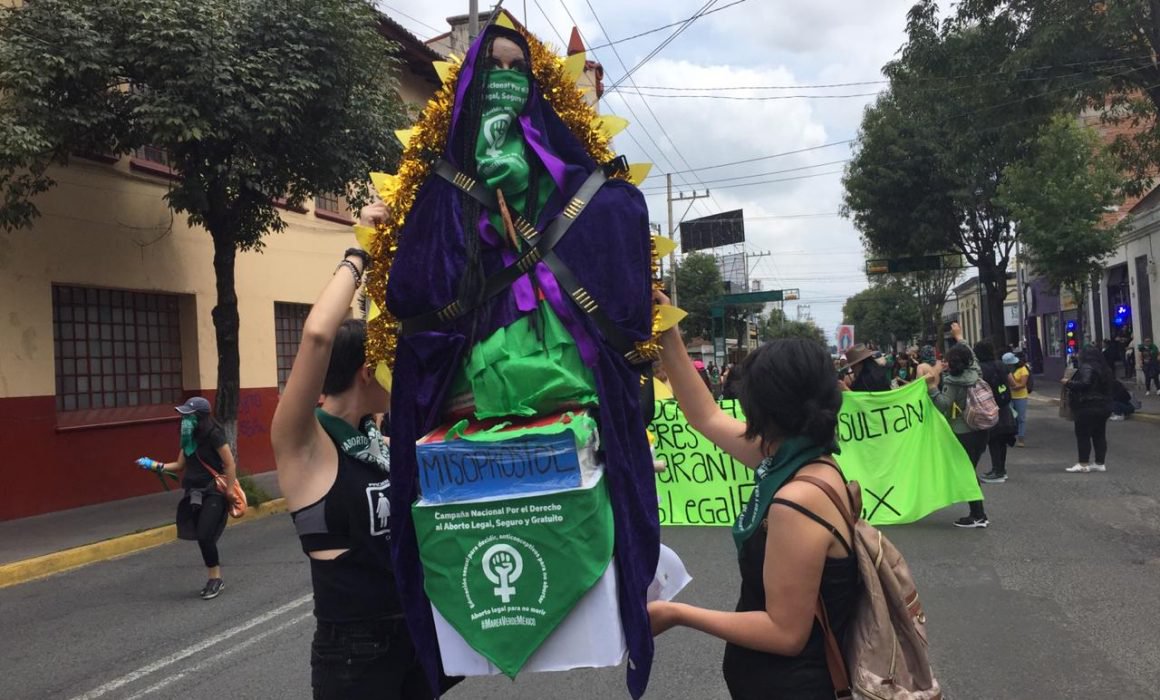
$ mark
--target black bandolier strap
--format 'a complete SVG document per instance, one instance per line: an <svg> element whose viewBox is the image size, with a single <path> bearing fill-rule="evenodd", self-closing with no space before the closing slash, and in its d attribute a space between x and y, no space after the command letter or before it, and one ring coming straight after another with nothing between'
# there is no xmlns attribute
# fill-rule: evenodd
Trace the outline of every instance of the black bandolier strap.
<svg viewBox="0 0 1160 700"><path fill-rule="evenodd" d="M522 276L531 272L537 263L544 262L555 277L560 286L595 323L606 341L632 363L637 364L644 360L635 350L635 346L606 315L591 295L579 282L567 266L553 250L601 187L607 182L610 174L626 167L620 158L607 166L596 168L541 236L523 217L513 217L513 223L520 236L530 247L511 265L489 277L485 282L481 304L472 306L461 300L456 300L437 310L401 322L403 336L436 330L470 313L508 288ZM497 196L473 178L464 174L445 160L440 160L434 172L492 211L498 211Z"/></svg>

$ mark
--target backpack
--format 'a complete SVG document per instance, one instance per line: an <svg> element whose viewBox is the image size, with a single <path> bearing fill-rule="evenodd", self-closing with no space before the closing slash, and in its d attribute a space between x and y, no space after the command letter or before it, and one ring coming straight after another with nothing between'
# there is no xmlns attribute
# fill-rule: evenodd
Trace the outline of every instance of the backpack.
<svg viewBox="0 0 1160 700"><path fill-rule="evenodd" d="M997 406L1001 409L1008 407L1011 402L1011 392L1006 380L1007 373L1005 368L1000 362L987 362L983 368L983 376L992 389Z"/></svg>
<svg viewBox="0 0 1160 700"><path fill-rule="evenodd" d="M1028 368L1028 373L1025 388L1028 394L1034 393L1034 379L1029 367Z"/></svg>
<svg viewBox="0 0 1160 700"><path fill-rule="evenodd" d="M861 587L856 609L847 631L844 645L840 645L830 625L820 593L815 614L825 634L826 658L836 697L860 700L941 700L942 693L930 663L924 613L909 567L901 554L883 534L864 520L853 517L852 512L861 513L861 492L857 481L847 483L848 506L829 483L808 475L801 475L794 478L819 487L835 505L854 533L852 545L858 564Z"/></svg>
<svg viewBox="0 0 1160 700"><path fill-rule="evenodd" d="M999 421L999 407L995 399L995 393L991 386L983 379L979 379L967 391L963 417L964 421L972 430L979 431L988 430L996 426Z"/></svg>

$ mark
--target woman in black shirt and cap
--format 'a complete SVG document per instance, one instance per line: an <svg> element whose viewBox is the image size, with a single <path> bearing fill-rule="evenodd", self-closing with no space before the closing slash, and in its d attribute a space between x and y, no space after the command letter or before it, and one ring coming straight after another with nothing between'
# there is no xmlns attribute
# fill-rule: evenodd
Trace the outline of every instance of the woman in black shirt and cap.
<svg viewBox="0 0 1160 700"><path fill-rule="evenodd" d="M140 467L156 472L182 472L182 487L185 493L177 508L176 524L180 540L197 540L209 577L199 596L206 600L217 597L224 587L217 542L224 530L229 512L229 505L225 496L216 489L215 474L224 474L227 480L227 493L231 492L236 478L236 464L223 428L213 416L209 400L199 396L191 398L176 409L181 415L181 448L175 461L164 463L145 457L136 460Z"/></svg>

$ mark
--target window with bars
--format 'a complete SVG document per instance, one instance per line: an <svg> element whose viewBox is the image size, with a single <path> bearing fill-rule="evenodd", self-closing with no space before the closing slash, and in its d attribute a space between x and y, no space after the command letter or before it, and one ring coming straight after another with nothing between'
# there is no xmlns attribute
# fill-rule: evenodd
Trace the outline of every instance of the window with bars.
<svg viewBox="0 0 1160 700"><path fill-rule="evenodd" d="M275 319L277 374L278 387L279 393L284 389L300 344L305 321L311 309L311 305L307 304L275 302Z"/></svg>
<svg viewBox="0 0 1160 700"><path fill-rule="evenodd" d="M341 214L340 205L340 200L338 194L320 194L315 196L315 206L317 211L325 212L333 214Z"/></svg>
<svg viewBox="0 0 1160 700"><path fill-rule="evenodd" d="M325 194L317 194L315 197L315 209L314 214L318 218L339 223L347 224L354 223L347 210L345 200L341 195L330 193Z"/></svg>
<svg viewBox="0 0 1160 700"><path fill-rule="evenodd" d="M134 150L134 157L143 160L169 167L170 163L169 153L166 149L151 145L147 145Z"/></svg>
<svg viewBox="0 0 1160 700"><path fill-rule="evenodd" d="M136 292L60 285L52 288L57 411L61 412L155 405L176 405L183 397L179 303L176 295Z"/></svg>

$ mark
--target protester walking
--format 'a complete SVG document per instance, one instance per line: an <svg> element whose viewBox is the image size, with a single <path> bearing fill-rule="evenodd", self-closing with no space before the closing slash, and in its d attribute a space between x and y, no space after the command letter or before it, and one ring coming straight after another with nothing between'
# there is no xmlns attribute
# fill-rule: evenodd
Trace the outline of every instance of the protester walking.
<svg viewBox="0 0 1160 700"><path fill-rule="evenodd" d="M165 472L180 473L184 494L177 507L176 521L178 539L197 541L209 578L199 594L204 601L216 598L225 587L217 544L225 528L230 509L226 494L232 493L237 475L236 464L223 428L213 415L209 400L197 395L175 409L181 415L179 452L176 461L163 463L144 456L135 462L142 468L159 473ZM226 489L224 494L218 490L214 479L219 473L226 477Z"/></svg>
<svg viewBox="0 0 1160 700"><path fill-rule="evenodd" d="M329 700L375 698L411 700L433 698L407 628L394 577L390 549L389 452L372 416L389 411L389 393L378 381L365 356L366 322L347 318L370 259L363 250L348 248L304 323L300 347L273 418L271 436L279 482L310 565L316 624L311 650L313 698ZM370 227L388 215L384 204L364 208L360 219Z"/></svg>
<svg viewBox="0 0 1160 700"><path fill-rule="evenodd" d="M995 427L990 430L988 447L991 463L991 470L981 476L980 480L986 483L1004 483L1007 479L1006 465L1008 448L1016 445L1017 422L1010 385L1015 381L1008 373L1007 365L996 359L994 347L990 340L983 340L973 347L983 377L993 391L995 402L999 410L999 420Z"/></svg>
<svg viewBox="0 0 1160 700"><path fill-rule="evenodd" d="M970 459L973 469L977 467L982 455L987 450L990 430L978 430L969 425L966 420L968 394L981 377L979 366L970 347L962 342L962 329L957 322L950 327L954 344L946 353L945 362L932 366L927 373L931 399L945 417ZM990 524L981 500L969 502L969 514L955 521L954 526L962 528L986 528Z"/></svg>
<svg viewBox="0 0 1160 700"><path fill-rule="evenodd" d="M831 460L841 396L831 359L823 347L805 339L772 340L750 354L742 365L741 406L747 419L744 423L724 413L708 394L688 358L678 329L672 328L662 338L662 357L682 410L691 425L728 454L757 472L757 485L733 532L739 558L741 589L736 611L716 611L679 603L659 601L648 604L653 632L658 635L675 626L688 626L726 641L723 673L732 699L741 700L776 698L831 700L835 692L826 661L825 636L814 614L820 594L836 637L841 644L854 612L859 587L857 561L851 549L852 533L841 512L819 487L794 477L818 478L838 493L845 493L845 479Z"/></svg>
<svg viewBox="0 0 1160 700"><path fill-rule="evenodd" d="M1107 447L1106 426L1111 414L1113 376L1098 348L1088 346L1080 352L1078 368L1067 383L1068 395L1073 415L1078 456L1077 463L1064 471L1074 473L1105 472ZM1095 460L1091 460L1093 447L1095 452Z"/></svg>
<svg viewBox="0 0 1160 700"><path fill-rule="evenodd" d="M1151 396L1153 384L1159 397L1160 395L1160 352L1153 346L1144 357L1143 364L1143 372L1145 379L1146 396Z"/></svg>
<svg viewBox="0 0 1160 700"><path fill-rule="evenodd" d="M1031 384L1030 370L1024 359L1012 352L1003 355L1002 360L1010 376L1010 384L1012 403L1016 416L1016 447L1025 447L1025 440L1028 406Z"/></svg>
<svg viewBox="0 0 1160 700"><path fill-rule="evenodd" d="M850 391L889 391L891 387L891 379L885 367L879 363L880 353L865 345L858 344L846 352L847 366L851 370L846 383Z"/></svg>

